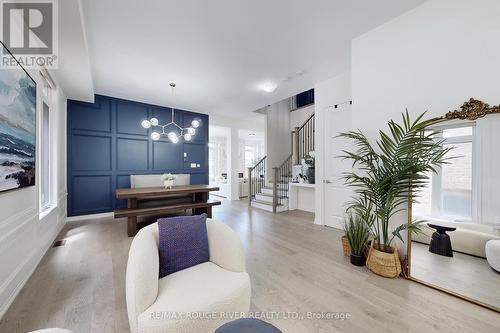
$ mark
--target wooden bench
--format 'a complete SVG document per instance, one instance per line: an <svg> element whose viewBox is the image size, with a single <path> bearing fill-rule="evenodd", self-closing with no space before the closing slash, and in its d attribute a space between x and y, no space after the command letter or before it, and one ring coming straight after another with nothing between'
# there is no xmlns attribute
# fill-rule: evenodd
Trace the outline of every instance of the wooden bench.
<svg viewBox="0 0 500 333"><path fill-rule="evenodd" d="M181 185L168 189L160 187L140 188L125 188L116 190L116 197L119 199L128 199L127 208L117 209L114 212L115 218L127 217L127 232L129 237L135 236L137 229L137 220L139 216L152 215L158 215L181 212L192 209L194 214L199 214L206 213L210 219L212 216L212 207L222 204L220 201L208 200L208 193L211 191L218 191L219 187L212 187L208 185ZM161 200L157 205L151 206L139 205L140 201L154 199L160 199L165 197L165 201ZM179 200L175 196L182 196Z"/></svg>
<svg viewBox="0 0 500 333"><path fill-rule="evenodd" d="M166 206L151 207L137 208L128 208L118 209L114 211L115 218L131 217L136 216L163 214L182 212L189 209L194 209L198 215L199 214L206 213L209 218L213 217L212 216L212 207L222 204L220 201L213 200L209 200L205 202L194 202L184 203Z"/></svg>

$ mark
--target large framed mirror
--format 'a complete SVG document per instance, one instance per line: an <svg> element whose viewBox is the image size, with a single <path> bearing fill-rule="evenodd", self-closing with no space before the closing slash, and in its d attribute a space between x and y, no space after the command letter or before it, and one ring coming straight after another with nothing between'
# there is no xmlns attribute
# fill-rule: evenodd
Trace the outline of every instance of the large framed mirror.
<svg viewBox="0 0 500 333"><path fill-rule="evenodd" d="M409 279L413 280L500 312L500 106L492 106L472 98L460 108L434 120L430 129L447 147L455 147L448 153L454 156L436 173L429 174L429 184L419 195L415 202L409 199L408 221L423 220L421 233L408 235L408 250L407 271Z"/></svg>

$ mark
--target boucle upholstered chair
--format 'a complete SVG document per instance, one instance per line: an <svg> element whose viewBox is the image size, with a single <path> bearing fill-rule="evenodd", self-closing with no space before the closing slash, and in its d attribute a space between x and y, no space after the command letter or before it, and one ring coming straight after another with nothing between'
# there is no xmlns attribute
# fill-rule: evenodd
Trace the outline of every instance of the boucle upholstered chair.
<svg viewBox="0 0 500 333"><path fill-rule="evenodd" d="M131 333L213 333L214 329L235 318L231 314L240 315L249 311L251 294L250 279L245 270L245 260L242 244L237 234L225 224L207 218L207 227L210 257L210 261L174 273L159 279L158 228L157 222L140 230L133 240L129 254L126 276L126 292L127 308ZM191 319L208 313L215 313L217 317L210 319Z"/></svg>
<svg viewBox="0 0 500 333"><path fill-rule="evenodd" d="M486 255L486 257L488 262L491 267L497 271L500 272L500 240L491 240L486 243L485 249Z"/></svg>

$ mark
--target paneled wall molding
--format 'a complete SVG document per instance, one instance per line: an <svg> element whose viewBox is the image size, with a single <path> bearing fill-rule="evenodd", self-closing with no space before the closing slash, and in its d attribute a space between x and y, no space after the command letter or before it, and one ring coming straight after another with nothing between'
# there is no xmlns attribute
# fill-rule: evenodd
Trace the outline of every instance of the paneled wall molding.
<svg viewBox="0 0 500 333"><path fill-rule="evenodd" d="M4 239L8 239L9 237L17 232L27 224L31 222L34 218L38 218L38 209L34 209L33 207L30 207L17 213L2 221L0 225L0 244Z"/></svg>
<svg viewBox="0 0 500 333"><path fill-rule="evenodd" d="M208 132L209 120L208 115L174 109L174 120L184 127L194 119L200 120L202 124L192 141L173 144L168 139L150 140L151 129L144 129L140 124L142 120L156 117L163 123L168 123L171 118L171 108L97 95L94 104L68 100L68 129L68 216L73 216L104 213L113 211L116 207L124 207L126 203L122 200L116 200L114 194L117 188L130 187L130 174L190 173L192 184L208 184Z"/></svg>
<svg viewBox="0 0 500 333"><path fill-rule="evenodd" d="M50 238L48 237L41 251L39 247L34 247L30 253L11 273L7 279L0 286L0 317L1 319L7 310L19 293L42 259L45 254L52 244L53 241L63 228L65 220L59 220ZM33 219L38 217L38 211L37 214L24 223L33 222Z"/></svg>

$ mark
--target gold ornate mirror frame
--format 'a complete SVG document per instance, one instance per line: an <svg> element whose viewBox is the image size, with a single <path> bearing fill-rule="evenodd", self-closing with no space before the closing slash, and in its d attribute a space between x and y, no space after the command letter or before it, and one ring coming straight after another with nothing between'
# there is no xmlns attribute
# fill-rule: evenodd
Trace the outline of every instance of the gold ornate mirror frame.
<svg viewBox="0 0 500 333"><path fill-rule="evenodd" d="M476 120L490 114L500 113L500 106L492 106L479 100L471 98L461 106L459 110L450 111L443 116L432 119L432 125L452 120ZM406 278L419 283L449 294L500 313L500 308L497 307L447 289L419 279L412 277L411 272L411 234L409 231L407 239L407 258L404 263L404 273ZM408 200L408 223L411 224L413 219L412 212L412 198L410 193Z"/></svg>

